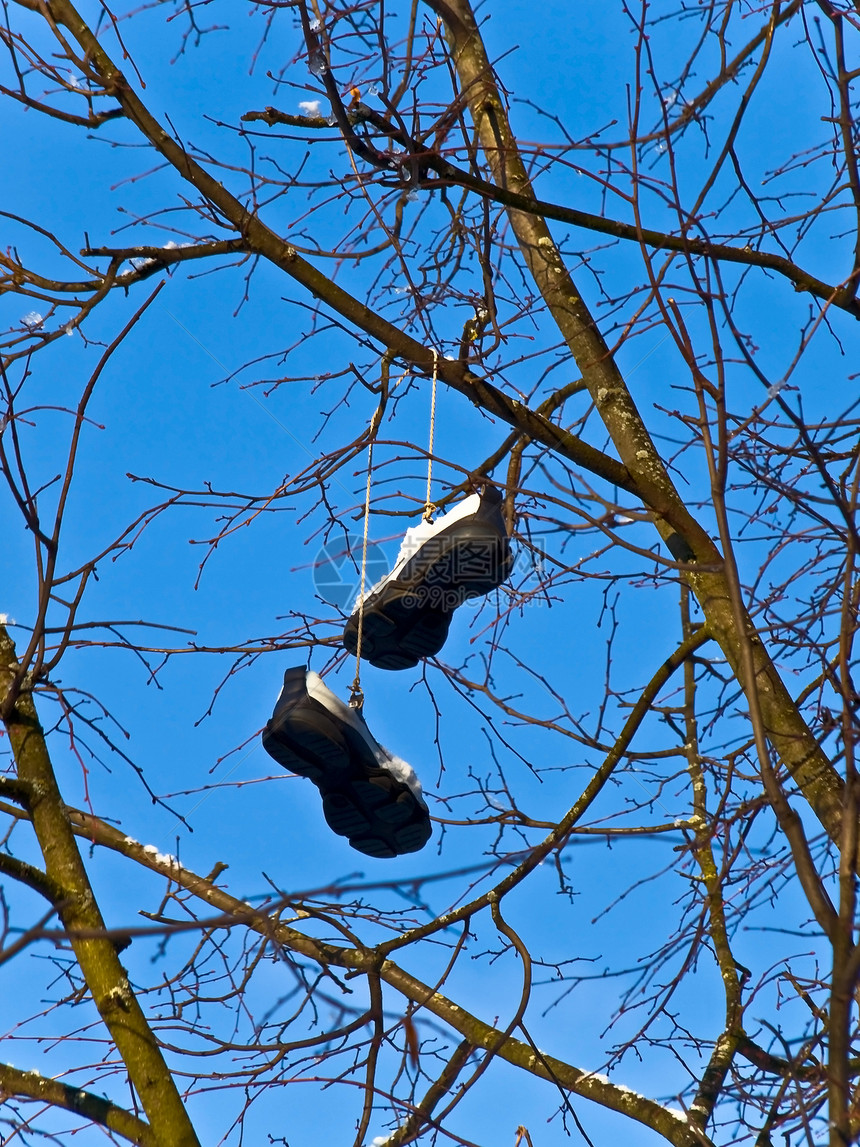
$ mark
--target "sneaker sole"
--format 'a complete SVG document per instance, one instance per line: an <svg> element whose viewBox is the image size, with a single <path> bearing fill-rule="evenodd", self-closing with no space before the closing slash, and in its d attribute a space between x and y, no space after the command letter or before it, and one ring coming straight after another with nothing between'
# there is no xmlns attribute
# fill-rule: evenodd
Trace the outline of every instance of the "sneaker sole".
<svg viewBox="0 0 860 1147"><path fill-rule="evenodd" d="M452 614L437 610L419 610L409 601L411 594L391 598L385 605L374 606L366 610L363 621L362 638L362 657L378 668L396 670L414 667L420 659L433 656L441 650L448 635ZM350 654L357 652L357 618L355 626L345 629L343 644Z"/></svg>
<svg viewBox="0 0 860 1147"><path fill-rule="evenodd" d="M431 828L428 811L409 786L381 767L361 734L339 721L321 704L307 694L305 668L287 670L274 715L262 734L263 747L270 756L285 768L312 781L321 793L325 818L330 828L338 835L346 837L353 848L371 857L386 858L420 850L431 837Z"/></svg>

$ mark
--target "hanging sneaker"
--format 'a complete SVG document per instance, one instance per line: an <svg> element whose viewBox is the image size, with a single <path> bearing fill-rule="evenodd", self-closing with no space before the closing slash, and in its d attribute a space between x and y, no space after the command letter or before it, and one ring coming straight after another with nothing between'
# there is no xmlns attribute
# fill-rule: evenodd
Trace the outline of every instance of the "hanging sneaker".
<svg viewBox="0 0 860 1147"><path fill-rule="evenodd" d="M394 569L364 596L361 656L378 668L397 670L415 666L420 658L436 655L445 643L454 610L466 600L485 594L501 585L509 575L513 560L501 508L502 494L493 486L484 486L480 492L472 495L433 522L424 522L407 530ZM344 628L343 645L351 654L357 651L359 606L357 602Z"/></svg>
<svg viewBox="0 0 860 1147"><path fill-rule="evenodd" d="M347 837L352 847L372 857L385 858L420 850L431 837L430 815L422 796L421 784L411 767L376 742L358 712L345 704L328 689L318 674L299 667L286 670L283 687L272 717L261 736L265 751L283 767L311 780L321 792L325 819L335 833Z"/></svg>

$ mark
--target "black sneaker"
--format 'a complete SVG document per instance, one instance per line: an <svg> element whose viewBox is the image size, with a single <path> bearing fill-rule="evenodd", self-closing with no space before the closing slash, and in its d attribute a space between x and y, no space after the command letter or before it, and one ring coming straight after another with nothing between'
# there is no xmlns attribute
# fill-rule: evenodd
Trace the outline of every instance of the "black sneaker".
<svg viewBox="0 0 860 1147"><path fill-rule="evenodd" d="M446 640L453 611L466 600L485 594L504 583L510 572L513 560L501 508L502 495L495 487L487 486L469 497L432 523L423 523L407 530L394 569L364 596L361 656L376 667L395 670L414 667L419 659L437 654ZM344 627L343 645L350 653L357 652L359 606L358 602Z"/></svg>
<svg viewBox="0 0 860 1147"><path fill-rule="evenodd" d="M283 687L273 714L262 735L263 749L283 767L311 780L321 792L325 819L335 833L347 837L352 847L372 857L385 858L420 850L432 836L429 816L419 780L409 765L380 746L369 732L362 717L333 694L317 674L300 667L286 670Z"/></svg>

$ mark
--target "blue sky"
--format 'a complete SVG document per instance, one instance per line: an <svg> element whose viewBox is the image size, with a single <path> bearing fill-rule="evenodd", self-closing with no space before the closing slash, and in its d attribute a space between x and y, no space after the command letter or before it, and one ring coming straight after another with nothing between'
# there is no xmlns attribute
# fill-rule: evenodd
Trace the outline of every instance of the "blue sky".
<svg viewBox="0 0 860 1147"><path fill-rule="evenodd" d="M316 438L323 412L336 406L355 344L337 330L308 338L310 300L274 269L258 265L243 300L245 266L206 275L177 268L106 370L91 404L63 537L62 564L71 570L112 541L137 515L168 497L153 486L264 497L322 452L360 433L375 402L357 387ZM277 769L261 750L257 734L271 712L285 668L308 660L306 649L272 649L249 658L188 651L186 634L148 629L141 644L182 649L169 659L115 649L71 648L57 674L65 688L89 690L129 735L114 734L166 806L153 804L130 765L100 747L86 780L93 809L203 874L224 860L231 892L253 901L275 886L293 891L321 887L354 874L390 879L394 870L359 856L326 828L314 787ZM101 563L82 610L87 619L152 622L192 630L200 646L242 646L287 633L297 612L316 615L320 638L334 639L342 621L334 605L317 599L313 571L323 545L323 516L310 494L281 499L209 550L220 510L209 505L182 505L158 515L123 553ZM639 686L679 642L676 590L649 584L646 562L617 550L590 561L596 536L576 532L565 553L592 577L571 576L547 601L536 599L513 611L493 665L493 685L512 705L557 720L560 707L541 677L562 691L573 717L592 727L604 690L612 607L618 627L609 669L619 692ZM433 813L459 822L488 814L478 785L498 789L497 765L515 785L520 807L547 821L562 816L601 757L571 740L456 696L437 667L396 673L364 668L365 714L376 736L420 771ZM132 221L179 202L185 188L155 163L131 128L112 122L93 134L7 107L0 134L9 161L0 177L3 210L36 219L77 253L87 233L93 246L185 241L181 211L132 228ZM649 839L578 840L568 850L569 899L551 865L506 902L506 914L549 965L574 958L590 976L614 960L634 967L664 942L688 887L670 868L680 832ZM214 4L200 18L231 23L174 61L178 36L162 4L121 25L131 55L141 68L148 106L196 146L237 164L247 156L246 142L233 130L243 112L273 103L290 112L320 92L300 62L289 67L290 88L267 80L298 51L298 30L282 19L249 68L263 29L261 16ZM527 140L558 134L520 98L536 101L580 139L615 118L622 137L633 36L618 6L499 1L484 31L512 97L513 121ZM99 354L159 279L155 278L99 308L81 335L61 339L35 356L28 402L39 409L21 435L37 486L58 472L71 428L67 412ZM529 1126L536 1147L567 1142L554 1089L497 1064L456 1113L456 1133L483 1146L514 1143L517 1125ZM529 1028L540 1047L582 1067L602 1070L601 1035L618 1000L618 979L597 977L565 997L550 966L529 1010ZM373 487L401 517L373 519L371 537L393 562L402 529L415 523L424 491L423 463L406 443L426 443L429 394L423 379L398 406L374 458L383 467ZM246 1125L247 1142L261 1142L274 1106L291 1147L316 1138L349 1143L357 1103L348 1085L323 1093L310 1082L258 1101ZM658 327L630 340L618 354L637 399L668 443L674 424L659 411L688 402L686 376L673 345ZM511 1012L519 999L520 967L512 953L490 959L496 933L484 921L445 989L488 1021ZM791 58L775 67L781 114L764 117L765 92L739 142L765 171L783 157L785 131L799 147L815 120L804 98L815 79ZM443 389L438 398L436 492L442 491L497 446L507 431ZM806 300L762 276L743 303L766 367L778 381L791 361ZM89 867L110 922L136 924L138 907L156 910L164 887L154 876L95 853ZM460 823L439 831L424 853L396 861L397 879L455 871L486 859L495 829ZM20 623L19 645L34 608L33 546L11 508L5 511L1 609ZM629 313L602 300L644 273L632 247L601 251L580 282L612 338ZM496 603L459 610L442 657L480 673ZM654 1048L641 1064L628 1055L611 1078L653 1096L667 1099L687 1082L671 1053ZM712 1037L719 1030L717 972L708 960L678 995L678 1008ZM217 1144L244 1101L230 1090L190 1101L203 1141ZM657 1139L578 1099L574 1105L593 1141L649 1145ZM598 210L597 181L560 168L537 181L541 195ZM352 531L363 495L363 455L330 483L330 498ZM66 266L44 242L6 218L4 241L49 274ZM84 805L84 777L64 733L54 736L55 761L68 803ZM330 645L313 650L310 662L344 698L354 667ZM832 341L797 381L814 410L821 374L846 370ZM656 824L688 813L684 777L663 786L649 814ZM652 784L631 774L595 808L595 818L621 812ZM30 1035L53 1035L50 1018L15 1035L7 1060L40 1066L42 1052ZM433 313L434 335L447 354L469 312L456 304ZM508 356L547 346L553 337L544 316L518 328ZM429 886L421 912L443 910L464 893L462 876ZM263 215L287 234L308 207L296 192ZM656 31L653 45L669 84L686 42ZM310 220L323 242L333 241L353 220L337 205ZM277 962L254 985L255 1014L286 988ZM150 979L156 946L137 940L126 957L133 974ZM308 171L344 170L339 148L315 143ZM739 954L763 975L769 956L753 932L737 941ZM703 141L686 150L682 181L700 181L709 151ZM447 958L445 950L417 956L411 970L431 982ZM14 325L38 305L0 297L0 320ZM344 262L339 281L360 294L371 270ZM760 402L760 390L736 371L737 404ZM532 365L505 365L505 382L532 386ZM701 495L701 460L686 455L684 479ZM657 717L641 733L643 749L666 744ZM840 273L829 251L811 248L822 277ZM572 231L566 251L590 250L604 240ZM645 522L630 529L638 544L651 547L656 537ZM398 305L394 280L377 291L393 316ZM787 915L803 911L791 889L778 892ZM530 586L529 558L518 552L517 577ZM646 92L646 122L658 119L658 100ZM606 85L607 58L618 62L619 80ZM639 1021L635 1010L618 1024L619 1038ZM628 219L624 205L610 194L608 212ZM260 161L282 145L257 140ZM669 222L653 196L653 226ZM550 375L550 385L570 380L568 366ZM15 12L20 27L39 25L35 16ZM51 1049L46 1058L59 1071L63 1052ZM294 165L302 145L282 146ZM632 880L644 880L610 910ZM45 701L43 722L58 717ZM445 214L434 201L428 219Z"/></svg>

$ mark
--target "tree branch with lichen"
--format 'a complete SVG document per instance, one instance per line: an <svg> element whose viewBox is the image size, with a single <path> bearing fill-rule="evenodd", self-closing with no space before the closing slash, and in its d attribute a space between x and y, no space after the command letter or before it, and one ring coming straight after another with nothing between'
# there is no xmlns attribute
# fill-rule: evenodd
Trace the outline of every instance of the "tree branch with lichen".
<svg viewBox="0 0 860 1147"><path fill-rule="evenodd" d="M15 647L4 624L0 624L0 706L3 710L3 721L17 768L18 780L25 790L27 810L45 862L45 875L57 899L56 908L94 1003L123 1060L152 1129L152 1141L162 1147L198 1147L198 1140L151 1028L139 1004L112 941L104 935L105 924L97 904L74 835L70 819L59 790L31 692L21 681Z"/></svg>

